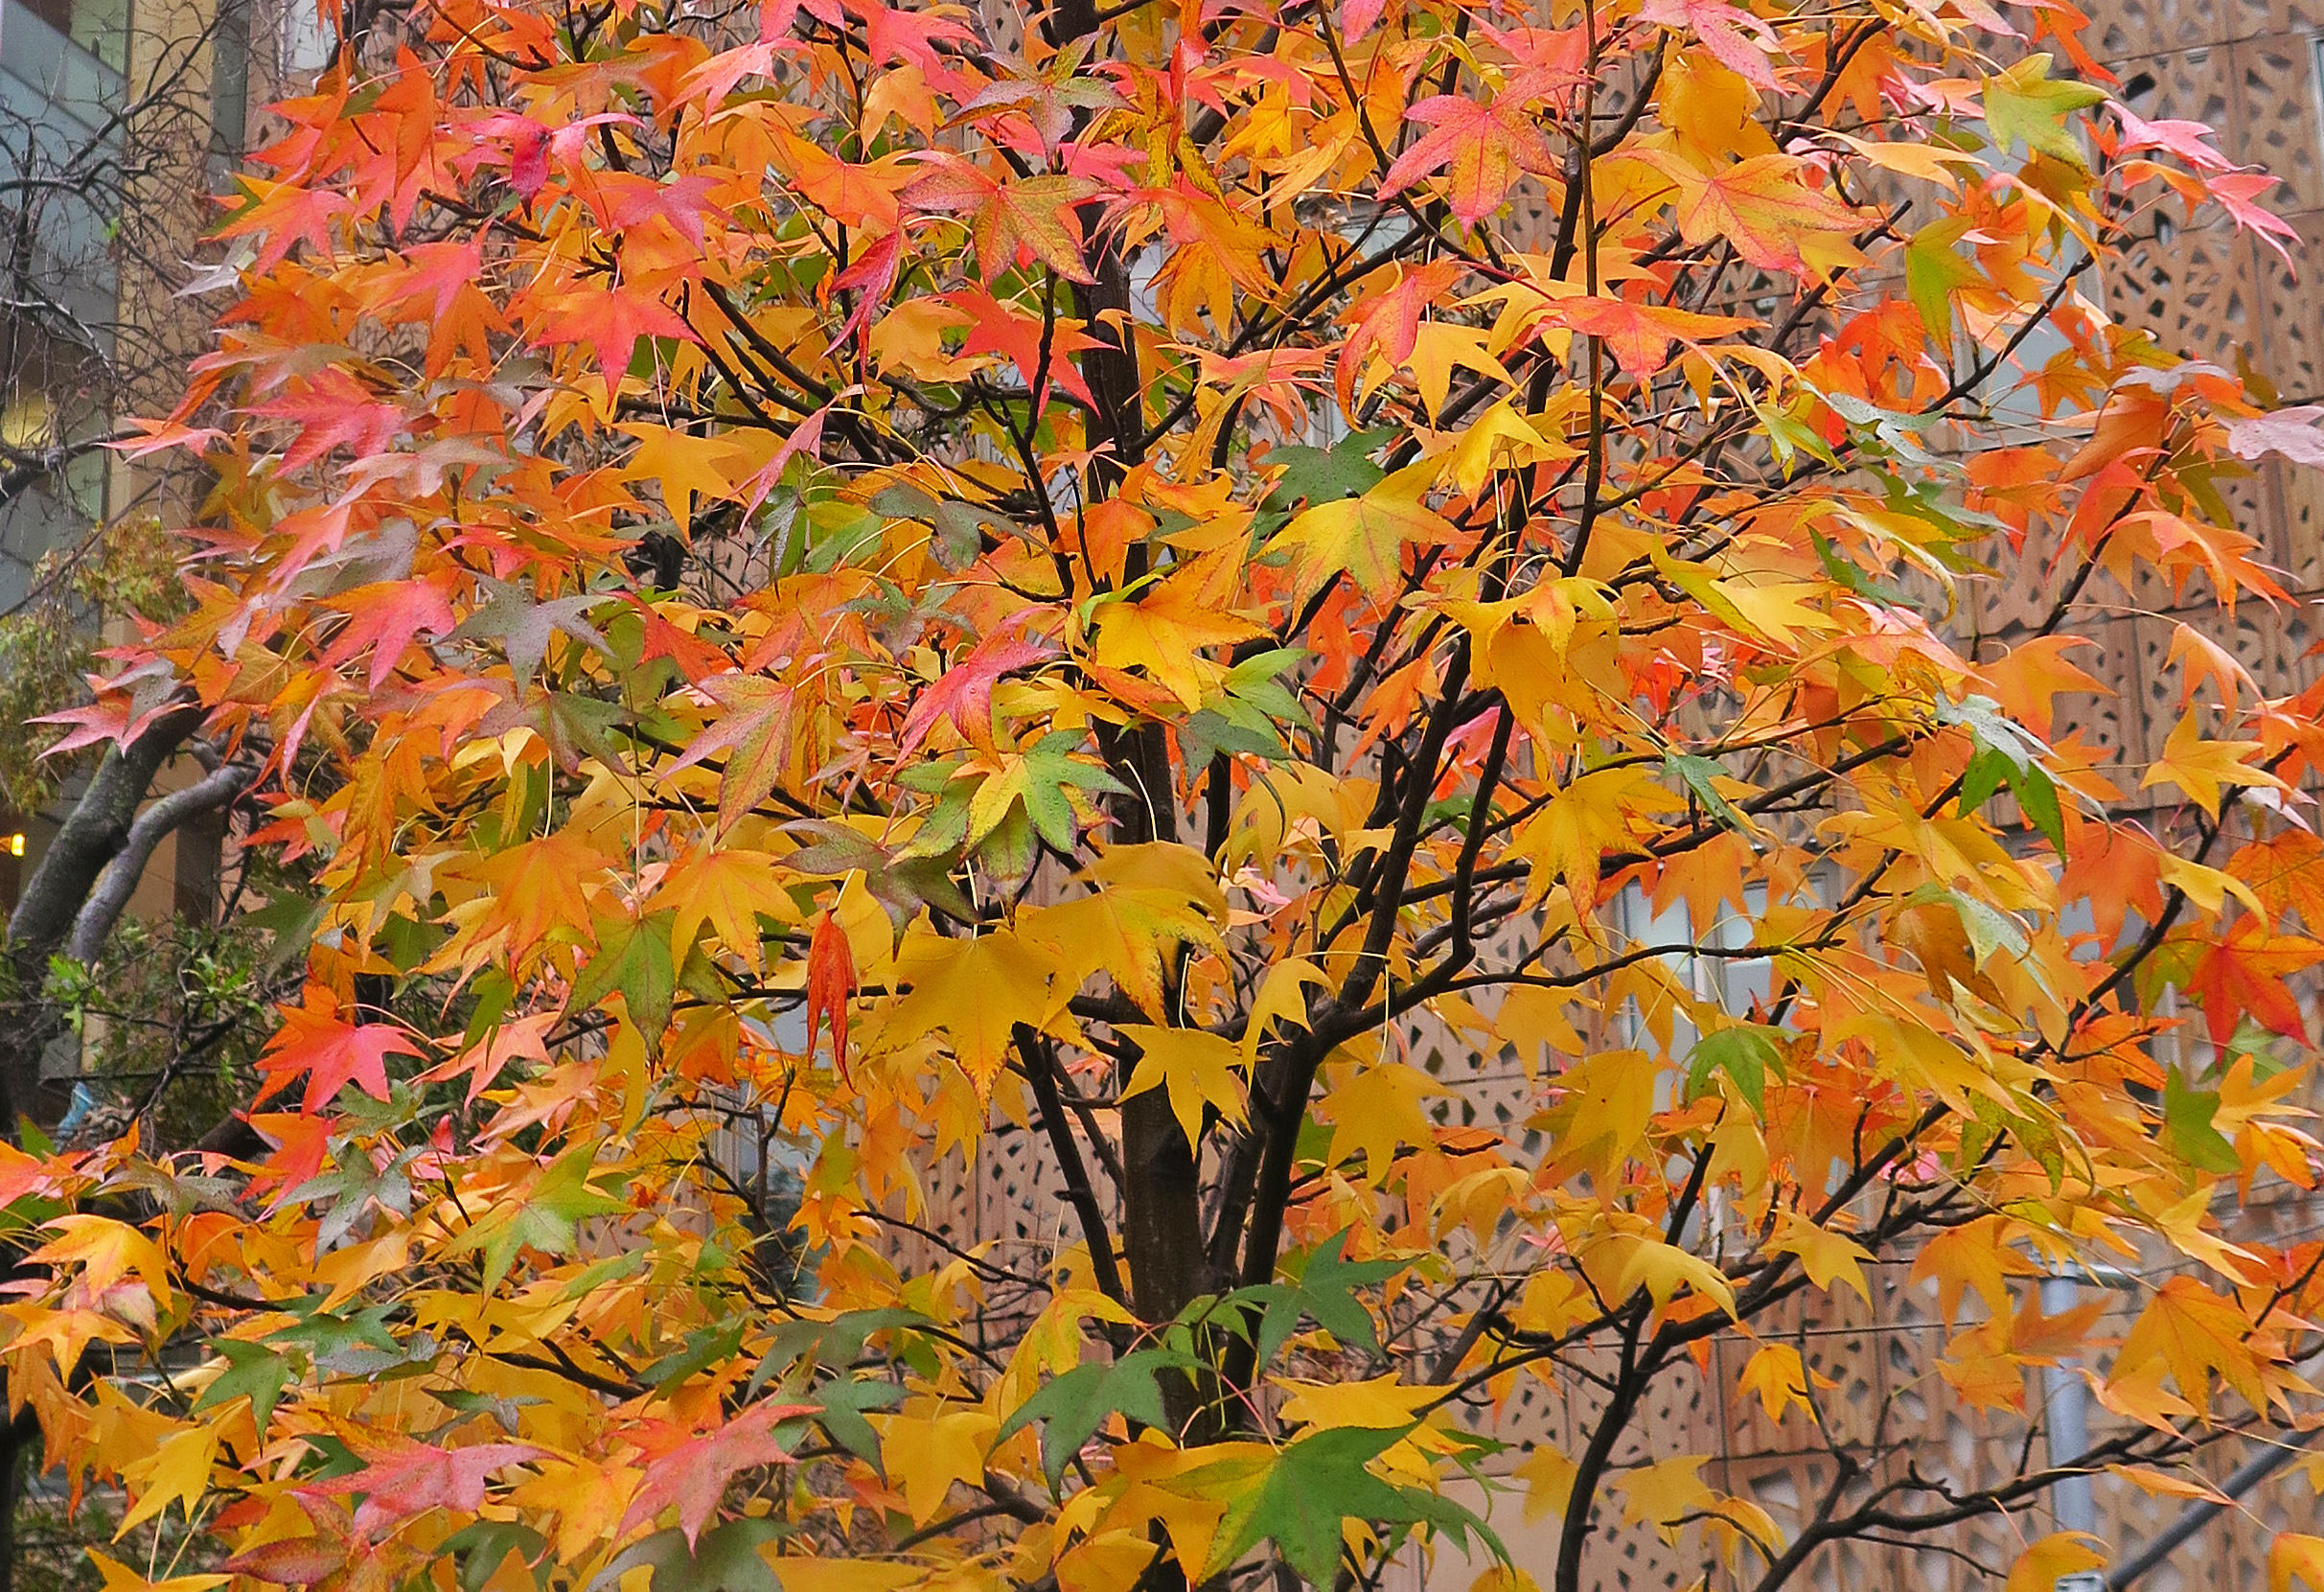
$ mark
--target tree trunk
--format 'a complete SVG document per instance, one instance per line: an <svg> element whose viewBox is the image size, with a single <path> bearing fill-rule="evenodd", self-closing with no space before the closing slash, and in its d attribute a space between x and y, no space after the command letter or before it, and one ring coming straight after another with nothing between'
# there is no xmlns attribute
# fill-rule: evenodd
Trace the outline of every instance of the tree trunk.
<svg viewBox="0 0 2324 1592"><path fill-rule="evenodd" d="M63 949L106 867L129 844L140 808L155 775L199 724L199 710L187 706L163 715L130 744L109 749L28 884L9 923L6 942L8 1001L0 1025L0 1134L13 1141L20 1117L42 1114L40 1092L41 1056L61 1028L61 1017L39 998L50 958Z"/></svg>
<svg viewBox="0 0 2324 1592"><path fill-rule="evenodd" d="M17 1544L17 1521L24 1490L25 1450L38 1439L40 1427L29 1404L0 1433L0 1592L12 1592Z"/></svg>

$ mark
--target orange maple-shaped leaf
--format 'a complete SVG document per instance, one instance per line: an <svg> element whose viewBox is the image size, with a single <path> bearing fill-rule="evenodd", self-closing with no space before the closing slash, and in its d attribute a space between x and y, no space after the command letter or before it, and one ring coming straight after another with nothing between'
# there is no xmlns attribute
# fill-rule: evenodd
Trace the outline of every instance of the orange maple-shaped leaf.
<svg viewBox="0 0 2324 1592"><path fill-rule="evenodd" d="M1649 166L1666 180L1682 236L1690 242L1730 241L1743 260L1764 268L1796 272L1810 264L1834 262L1853 255L1847 239L1865 224L1864 219L1834 195L1806 181L1807 162L1780 152L1751 156L1708 176L1674 155L1651 150L1629 150L1622 158Z"/></svg>
<svg viewBox="0 0 2324 1592"><path fill-rule="evenodd" d="M2126 1338L2109 1373L2111 1381L2158 1360L2167 1367L2184 1396L2199 1407L2208 1404L2210 1379L2214 1373L2257 1411L2266 1409L2266 1382L2259 1357L2247 1342L2252 1325L2232 1298L2215 1293L2191 1276L2168 1278L2146 1306Z"/></svg>
<svg viewBox="0 0 2324 1592"><path fill-rule="evenodd" d="M2296 1039L2306 1036L2306 1019L2291 977L2324 960L2324 943L2297 934L2272 934L2256 918L2239 918L2223 939L2206 946L2188 990L2200 1003L2213 1042L2223 1047L2246 1015L2271 1031Z"/></svg>
<svg viewBox="0 0 2324 1592"><path fill-rule="evenodd" d="M308 1081L302 1108L311 1114L329 1103L345 1084L352 1082L376 1098L386 1099L391 1093L384 1061L389 1054L421 1055L424 1050L402 1027L391 1024L350 1024L339 1017L328 995L311 990L308 1005L281 1007L283 1024L260 1058L259 1067L265 1079L258 1097L263 1100L284 1089L303 1073Z"/></svg>

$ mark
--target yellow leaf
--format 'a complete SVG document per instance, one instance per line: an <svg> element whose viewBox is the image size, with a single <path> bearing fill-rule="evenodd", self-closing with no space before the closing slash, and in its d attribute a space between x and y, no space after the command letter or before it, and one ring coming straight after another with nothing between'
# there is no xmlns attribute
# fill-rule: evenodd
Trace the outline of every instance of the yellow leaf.
<svg viewBox="0 0 2324 1592"><path fill-rule="evenodd" d="M2151 766L2140 786L2142 790L2166 782L2175 785L2216 819L2224 786L2285 790L2282 779L2244 761L2248 755L2261 750L2258 742L2207 740L2202 735L2194 709L2183 716L2168 737L2162 756Z"/></svg>
<svg viewBox="0 0 2324 1592"><path fill-rule="evenodd" d="M2103 1567L2107 1561L2089 1536L2073 1533L2057 1533L2035 1541L2014 1560L2003 1592L2054 1592L2057 1582L2067 1575Z"/></svg>
<svg viewBox="0 0 2324 1592"><path fill-rule="evenodd" d="M2164 1366L2159 1359L2126 1373L2118 1365L2109 1376L2095 1385L2094 1395L2100 1404L2110 1412L2160 1431L2173 1431L2178 1422L2197 1414L2194 1405L2162 1387Z"/></svg>
<svg viewBox="0 0 2324 1592"><path fill-rule="evenodd" d="M1301 589L1312 590L1330 575L1345 571L1375 601L1392 597L1403 580L1401 551L1405 543L1432 543L1452 539L1455 529L1419 500L1437 468L1425 460L1386 478L1361 496L1313 504L1295 517L1271 542L1271 547L1293 553Z"/></svg>
<svg viewBox="0 0 2324 1592"><path fill-rule="evenodd" d="M1466 368L1514 387L1517 382L1486 349L1489 330L1447 321L1426 320L1416 326L1413 350L1404 363L1432 418L1440 415L1449 393L1451 374L1456 367Z"/></svg>
<svg viewBox="0 0 2324 1592"><path fill-rule="evenodd" d="M1869 1304L1869 1287L1860 1266L1873 1257L1869 1252L1845 1235L1819 1226L1796 1211L1786 1210L1778 1213L1777 1234L1765 1247L1775 1252L1796 1254L1812 1283L1828 1292L1835 1281L1845 1282Z"/></svg>
<svg viewBox="0 0 2324 1592"><path fill-rule="evenodd" d="M1578 1239L1569 1235L1585 1271L1605 1298L1626 1300L1643 1287L1658 1306L1668 1304L1682 1289L1691 1289L1712 1299L1731 1316L1735 1313L1733 1285L1719 1269L1707 1258L1661 1240L1657 1227L1638 1217L1617 1217L1623 1225L1613 1230L1602 1230Z"/></svg>
<svg viewBox="0 0 2324 1592"><path fill-rule="evenodd" d="M1113 602L1100 609L1091 659L1102 667L1122 670L1141 668L1190 711L1202 705L1207 674L1215 680L1222 666L1202 657L1202 648L1236 642L1261 634L1256 626L1235 615L1207 607L1179 584L1165 583L1153 588L1139 602Z"/></svg>
<svg viewBox="0 0 2324 1592"><path fill-rule="evenodd" d="M2180 890L2204 912L2215 917L2220 915L2230 894L2264 920L2268 916L2255 892L2243 881L2225 872L2167 852L2157 858L2156 877L2163 886Z"/></svg>
<svg viewBox="0 0 2324 1592"><path fill-rule="evenodd" d="M674 963L681 965L705 921L727 950L741 956L755 975L762 967L761 935L756 919L761 914L789 925L801 921L796 905L783 887L776 859L771 854L740 848L714 848L696 851L665 874L655 895L655 905L673 909L672 950Z"/></svg>
<svg viewBox="0 0 2324 1592"><path fill-rule="evenodd" d="M1529 1573L1513 1564L1490 1564L1471 1582L1468 1592L1539 1592L1538 1584Z"/></svg>
<svg viewBox="0 0 2324 1592"><path fill-rule="evenodd" d="M649 423L630 423L616 428L639 440L622 475L628 480L654 479L660 485L664 503L681 537L690 537L690 519L695 498L717 499L731 496L735 483L730 471L738 459L736 444L725 437L698 435Z"/></svg>
<svg viewBox="0 0 2324 1592"><path fill-rule="evenodd" d="M1207 876L1194 882L1112 878L1092 893L1020 914L1018 930L1026 943L1040 948L1051 958L1060 979L1059 1000L1079 989L1091 976L1103 971L1139 1008L1158 1019L1166 1015L1163 989L1164 948L1187 944L1220 951L1224 944L1208 911L1224 907L1215 883Z"/></svg>
<svg viewBox="0 0 2324 1592"><path fill-rule="evenodd" d="M1388 1175L1399 1142L1422 1147L1434 1142L1434 1125L1419 1102L1425 1096L1449 1093L1446 1089L1414 1068L1397 1062L1372 1066L1331 1092L1327 1103L1333 1129L1326 1161L1338 1166L1359 1148L1366 1158L1366 1178L1376 1185Z"/></svg>
<svg viewBox="0 0 2324 1592"><path fill-rule="evenodd" d="M2233 1500L2198 1475L2191 1473L2175 1475L2148 1466L2139 1465L2108 1465L2106 1469L2151 1494L2216 1504L2223 1508L2232 1507ZM2324 1592L2324 1581L2318 1581L2319 1592Z"/></svg>
<svg viewBox="0 0 2324 1592"><path fill-rule="evenodd" d="M1053 1570L1059 1592L1130 1592L1155 1557L1154 1544L1143 1531L1117 1529L1097 1533L1080 1541L1057 1559Z"/></svg>
<svg viewBox="0 0 2324 1592"><path fill-rule="evenodd" d="M893 1592L925 1579L927 1571L917 1564L882 1561L864 1557L825 1558L810 1557L776 1557L770 1562L784 1592Z"/></svg>
<svg viewBox="0 0 2324 1592"><path fill-rule="evenodd" d="M181 1503L189 1520L207 1488L219 1446L218 1431L207 1425L196 1425L178 1431L150 1455L125 1466L124 1475L131 1484L137 1499L115 1533L115 1541L145 1521L160 1513L173 1499Z"/></svg>
<svg viewBox="0 0 2324 1592"><path fill-rule="evenodd" d="M1793 644L1801 632L1817 633L1837 628L1829 616L1807 605L1806 598L1824 594L1828 588L1819 583L1768 581L1756 583L1725 578L1711 583L1755 631L1780 643Z"/></svg>
<svg viewBox="0 0 2324 1592"><path fill-rule="evenodd" d="M1561 441L1544 435L1517 412L1512 403L1505 397L1464 429L1445 464L1445 473L1461 496L1475 497L1498 464L1517 467L1573 457L1577 450Z"/></svg>
<svg viewBox="0 0 2324 1592"><path fill-rule="evenodd" d="M1511 1474L1527 1483L1527 1496L1522 1512L1528 1525L1553 1514L1562 1517L1570 1500L1577 1466L1558 1448L1545 1442L1537 1444L1526 1461L1514 1468Z"/></svg>
<svg viewBox="0 0 2324 1592"><path fill-rule="evenodd" d="M1041 1024L1047 1017L1050 965L1045 957L1004 929L968 939L945 939L929 933L909 937L896 958L898 977L911 988L888 1015L883 1036L891 1046L933 1031L948 1036L954 1056L982 1096L1001 1070L1015 1023Z"/></svg>
<svg viewBox="0 0 2324 1592"><path fill-rule="evenodd" d="M2269 1592L2290 1592L2295 1579L2315 1592L2324 1592L2324 1537L2289 1533L2277 1534L2270 1545L2267 1562Z"/></svg>
<svg viewBox="0 0 2324 1592"><path fill-rule="evenodd" d="M1807 1375L1800 1351L1789 1345L1771 1343L1762 1345L1746 1363L1737 1384L1739 1394L1759 1394L1769 1420L1780 1422L1793 1401L1809 1408Z"/></svg>
<svg viewBox="0 0 2324 1592"><path fill-rule="evenodd" d="M1431 1404L1447 1391L1444 1387L1404 1383L1393 1373L1366 1381L1318 1382L1282 1378L1270 1378L1290 1393L1280 1412L1283 1421L1323 1428L1400 1428L1417 1419L1423 1407Z"/></svg>
<svg viewBox="0 0 2324 1592"><path fill-rule="evenodd" d="M970 1408L921 1418L899 1416L888 1418L882 1433L882 1465L887 1476L902 1486L908 1510L917 1525L935 1517L955 1483L974 1487L984 1478L984 1454L1000 1421L982 1409Z"/></svg>
<svg viewBox="0 0 2324 1592"><path fill-rule="evenodd" d="M1272 1026L1308 1027L1304 988L1313 985L1330 988L1330 981L1313 962L1303 958L1288 958L1271 964L1252 999L1243 1042L1246 1052L1254 1055Z"/></svg>
<svg viewBox="0 0 2324 1592"><path fill-rule="evenodd" d="M1529 1120L1528 1127L1549 1130L1556 1165L1588 1169L1600 1178L1612 1177L1621 1164L1640 1147L1652 1118L1662 1069L1642 1051L1604 1050L1565 1071L1557 1080L1564 1096L1551 1110Z"/></svg>
<svg viewBox="0 0 2324 1592"><path fill-rule="evenodd" d="M2006 1242L2011 1225L2006 1217L1990 1214L1939 1234L1927 1241L1914 1260L1907 1281L1916 1284L1933 1277L1938 1282L1940 1318L1948 1326L1956 1319L1965 1288L1973 1289L1994 1316L2008 1314L2012 1307L2008 1277L2036 1275L2040 1268Z"/></svg>
<svg viewBox="0 0 2324 1592"><path fill-rule="evenodd" d="M103 1592L203 1592L228 1582L232 1578L226 1575L207 1574L175 1577L161 1580L151 1580L91 1548L87 1557L98 1567L103 1578Z"/></svg>
<svg viewBox="0 0 2324 1592"><path fill-rule="evenodd" d="M28 1261L52 1265L77 1263L83 1267L80 1281L87 1294L99 1297L133 1271L165 1307L171 1296L167 1264L154 1242L127 1223L92 1214L73 1213L55 1217L44 1230L58 1234L27 1257Z"/></svg>
<svg viewBox="0 0 2324 1592"><path fill-rule="evenodd" d="M1214 1107L1225 1119L1239 1124L1247 1119L1245 1089L1236 1070L1249 1064L1243 1050L1231 1040L1197 1029L1171 1028L1143 1025L1120 1025L1116 1031L1142 1050L1122 1096L1126 1098L1159 1086L1165 1087L1170 1105L1191 1145L1201 1143L1205 1106Z"/></svg>
<svg viewBox="0 0 2324 1592"><path fill-rule="evenodd" d="M1633 822L1646 815L1684 810L1685 800L1656 782L1654 769L1631 764L1588 772L1563 785L1541 811L1520 826L1511 842L1515 849L1538 863L1528 893L1536 900L1561 878L1579 895L1588 895L1599 879L1600 856L1609 849L1626 849Z"/></svg>
<svg viewBox="0 0 2324 1592"><path fill-rule="evenodd" d="M1697 1474L1709 1456L1679 1454L1618 1475L1613 1483L1624 1493L1623 1520L1628 1524L1651 1523L1661 1529L1667 1539L1675 1538L1675 1523L1714 1503L1715 1495Z"/></svg>

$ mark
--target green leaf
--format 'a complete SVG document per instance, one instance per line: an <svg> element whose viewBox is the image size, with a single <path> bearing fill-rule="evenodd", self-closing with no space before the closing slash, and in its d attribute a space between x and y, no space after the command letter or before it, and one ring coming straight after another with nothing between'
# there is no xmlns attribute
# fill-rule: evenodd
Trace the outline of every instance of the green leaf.
<svg viewBox="0 0 2324 1592"><path fill-rule="evenodd" d="M302 1319L267 1334L263 1343L295 1347L327 1369L367 1362L373 1355L388 1357L399 1363L404 1357L404 1346L386 1327L392 1306L378 1306L345 1318L318 1308L327 1295L318 1293L281 1305Z"/></svg>
<svg viewBox="0 0 2324 1592"><path fill-rule="evenodd" d="M1837 469L1838 460L1819 431L1793 411L1803 407L1809 401L1804 396L1792 404L1792 410L1779 409L1755 398L1748 399L1779 467L1788 478L1796 452L1805 452L1818 461Z"/></svg>
<svg viewBox="0 0 2324 1592"><path fill-rule="evenodd" d="M1287 508L1299 501L1324 501L1360 496L1386 478L1386 473L1368 456L1392 439L1392 431L1383 428L1351 433L1327 450L1297 445L1278 446L1268 450L1263 463L1282 471L1266 501L1269 507Z"/></svg>
<svg viewBox="0 0 2324 1592"><path fill-rule="evenodd" d="M385 920L379 936L380 945L398 973L407 974L426 960L449 934L443 926L419 922L402 913L393 913Z"/></svg>
<svg viewBox="0 0 2324 1592"><path fill-rule="evenodd" d="M1353 1517L1375 1525L1431 1523L1462 1541L1474 1531L1496 1557L1507 1563L1507 1549L1474 1512L1423 1488L1397 1488L1369 1471L1367 1465L1413 1428L1336 1428L1305 1435L1282 1450L1258 1486L1236 1488L1219 1526L1218 1543L1206 1580L1238 1559L1262 1538L1274 1540L1285 1562L1314 1587L1335 1586L1342 1557L1345 1521Z"/></svg>
<svg viewBox="0 0 2324 1592"><path fill-rule="evenodd" d="M1976 219L1968 215L1943 218L1915 232L1904 249L1906 289L1932 339L1949 347L1953 334L1952 292L1980 284L1985 280L1974 260L1965 255L1960 242Z"/></svg>
<svg viewBox="0 0 2324 1592"><path fill-rule="evenodd" d="M530 1566L546 1546L546 1539L538 1532L512 1521L477 1520L444 1540L437 1552L454 1554L460 1560L459 1583L463 1592L481 1592L513 1551Z"/></svg>
<svg viewBox="0 0 2324 1592"><path fill-rule="evenodd" d="M703 1327L688 1335L681 1350L659 1359L639 1373L639 1379L649 1386L657 1388L679 1384L715 1363L722 1364L736 1351L744 1335L744 1325L737 1323L725 1327Z"/></svg>
<svg viewBox="0 0 2324 1592"><path fill-rule="evenodd" d="M876 1379L840 1377L825 1383L812 1396L823 1405L820 1421L830 1438L877 1468L881 1451L878 1435L863 1417L863 1411L887 1408L900 1400L904 1391L892 1382Z"/></svg>
<svg viewBox="0 0 2324 1592"><path fill-rule="evenodd" d="M1064 1472L1074 1455L1089 1442L1109 1414L1117 1411L1147 1425L1167 1428L1156 1372L1165 1368L1191 1370L1199 1364L1192 1356L1164 1350L1135 1350L1113 1364L1085 1363L1049 1381L1013 1413L996 1436L1001 1442L1037 1419L1044 1421L1041 1443L1045 1473L1054 1493L1062 1494Z"/></svg>
<svg viewBox="0 0 2324 1592"><path fill-rule="evenodd" d="M747 1386L746 1399L755 1399L766 1385L813 1354L817 1365L841 1369L858 1358L866 1341L875 1333L923 1326L927 1318L900 1305L876 1309L846 1312L828 1322L803 1319L785 1322L772 1328L770 1345Z"/></svg>
<svg viewBox="0 0 2324 1592"><path fill-rule="evenodd" d="M551 691L541 705L536 721L559 768L570 773L577 770L585 754L610 770L627 771L628 765L611 739L611 732L633 717L624 704L563 691Z"/></svg>
<svg viewBox="0 0 2324 1592"><path fill-rule="evenodd" d="M1334 1585L1342 1557L1344 1522L1350 1516L1378 1521L1398 1512L1398 1490L1366 1469L1368 1463L1402 1437L1400 1429L1334 1428L1302 1437L1282 1451L1261 1484L1231 1500L1218 1531L1228 1548L1214 1554L1214 1570L1224 1570L1263 1538L1274 1540L1285 1562L1308 1583L1322 1589Z"/></svg>
<svg viewBox="0 0 2324 1592"><path fill-rule="evenodd" d="M1706 1093L1713 1071L1725 1073L1755 1112L1762 1111L1766 1076L1771 1071L1781 1077L1784 1070L1781 1029L1761 1025L1740 1024L1707 1034L1695 1044L1691 1057L1687 1094L1690 1100Z"/></svg>
<svg viewBox="0 0 2324 1592"><path fill-rule="evenodd" d="M2203 1170L2223 1174L2236 1172L2242 1165L2231 1142L2213 1123L2221 1099L2218 1092L2194 1088L2175 1066L2167 1074L2164 1101L2165 1129L2174 1150L2192 1165Z"/></svg>
<svg viewBox="0 0 2324 1592"><path fill-rule="evenodd" d="M1932 707L1932 716L1938 723L1968 727L1977 741L2002 753L2014 767L2025 768L2050 752L2046 744L2029 730L2007 717L1992 699L1973 694L1957 703L1941 699Z"/></svg>
<svg viewBox="0 0 2324 1592"><path fill-rule="evenodd" d="M525 1199L503 1201L483 1214L449 1245L449 1253L482 1252L488 1288L505 1277L518 1251L527 1247L555 1255L573 1255L577 1223L592 1216L625 1213L631 1209L626 1201L599 1190L590 1181L596 1146L586 1142L566 1151L553 1163Z"/></svg>
<svg viewBox="0 0 2324 1592"><path fill-rule="evenodd" d="M1748 832L1750 826L1746 819L1716 788L1714 777L1725 774L1725 770L1714 760L1697 755L1665 751L1665 770L1667 774L1679 780L1708 813L1724 827L1740 832Z"/></svg>
<svg viewBox="0 0 2324 1592"><path fill-rule="evenodd" d="M242 915L241 924L271 934L271 942L265 966L283 966L295 958L304 959L314 933L320 926L325 909L322 900L287 891L265 906Z"/></svg>
<svg viewBox="0 0 2324 1592"><path fill-rule="evenodd" d="M213 1341L211 1347L228 1362L228 1369L206 1387L192 1408L197 1411L221 1405L240 1396L250 1398L255 1425L262 1438L284 1389L297 1373L292 1358L253 1342L223 1339Z"/></svg>
<svg viewBox="0 0 2324 1592"><path fill-rule="evenodd" d="M2067 124L2074 113L2105 101L2105 90L2086 83L2048 80L2051 55L2039 52L2022 58L2002 74L1984 79L1986 122L1996 149L2005 150L2016 144L2080 167L2085 163L2085 150Z"/></svg>
<svg viewBox="0 0 2324 1592"><path fill-rule="evenodd" d="M592 1006L616 989L623 995L631 1020L646 1037L649 1046L656 1048L675 1001L676 974L670 951L673 913L661 911L639 920L623 916L599 920L595 926L598 950L574 982L570 1003L576 1010Z"/></svg>
<svg viewBox="0 0 2324 1592"><path fill-rule="evenodd" d="M488 968L477 976L471 987L476 1004L466 1026L461 1049L470 1050L484 1042L501 1024L515 999L515 982L503 969Z"/></svg>
<svg viewBox="0 0 2324 1592"><path fill-rule="evenodd" d="M1990 798L2006 783L2026 817L2060 854L2065 848L2062 813L2057 788L2047 771L2030 760L2020 763L1999 749L1984 745L1981 741L1965 772L1958 812L1965 817Z"/></svg>
<svg viewBox="0 0 2324 1592"><path fill-rule="evenodd" d="M1338 1341L1376 1352L1378 1345L1374 1322L1355 1289L1383 1281L1404 1268L1398 1262L1386 1260L1348 1263L1342 1257L1346 1236L1345 1232L1328 1236L1311 1252L1292 1281L1265 1306L1256 1341L1256 1365L1263 1369L1294 1331L1302 1316L1310 1317Z"/></svg>
<svg viewBox="0 0 2324 1592"><path fill-rule="evenodd" d="M781 1592L780 1585L760 1551L761 1546L787 1534L789 1528L769 1520L745 1518L731 1521L704 1533L690 1550L683 1532L675 1527L653 1534L619 1555L588 1584L592 1592L612 1592L633 1569L651 1566L651 1592Z"/></svg>
<svg viewBox="0 0 2324 1592"><path fill-rule="evenodd" d="M487 600L444 640L493 639L500 641L520 693L526 690L544 658L550 639L558 632L610 656L611 644L582 616L610 598L608 593L585 594L536 602L524 588L477 575L480 592Z"/></svg>
<svg viewBox="0 0 2324 1592"><path fill-rule="evenodd" d="M1830 541L1818 532L1810 530L1810 539L1827 576L1861 596L1892 606L1910 607L1913 599L1900 588L1869 575L1852 561L1841 557Z"/></svg>

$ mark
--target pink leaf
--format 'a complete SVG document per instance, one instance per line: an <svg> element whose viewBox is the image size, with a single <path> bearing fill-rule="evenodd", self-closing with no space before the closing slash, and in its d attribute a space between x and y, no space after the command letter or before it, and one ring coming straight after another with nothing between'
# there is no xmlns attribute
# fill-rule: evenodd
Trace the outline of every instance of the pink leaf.
<svg viewBox="0 0 2324 1592"><path fill-rule="evenodd" d="M2227 427L2230 450L2238 457L2255 461L2269 451L2301 464L2324 468L2324 428L2319 428L2318 421L2324 418L2324 405L2301 405L2244 420L2230 422Z"/></svg>

